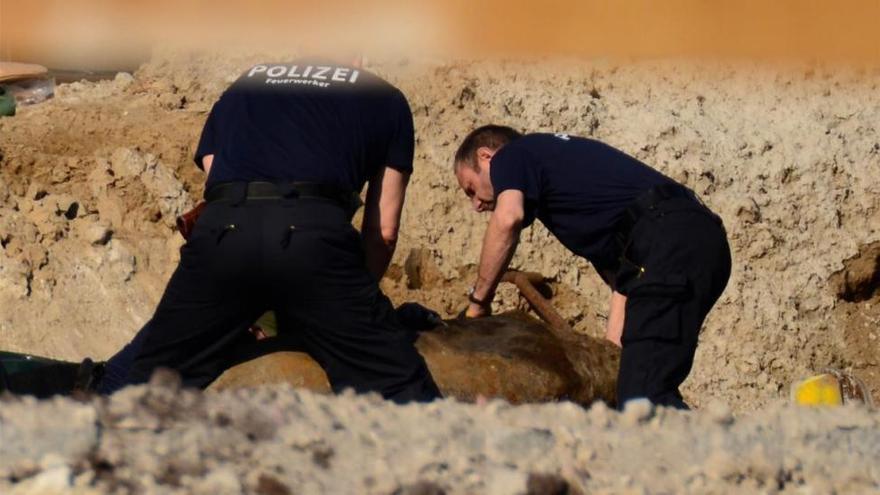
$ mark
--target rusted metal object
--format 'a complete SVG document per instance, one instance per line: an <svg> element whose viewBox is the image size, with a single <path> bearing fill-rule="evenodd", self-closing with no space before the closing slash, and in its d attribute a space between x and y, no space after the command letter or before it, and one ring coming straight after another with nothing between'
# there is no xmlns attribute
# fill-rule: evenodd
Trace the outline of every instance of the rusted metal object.
<svg viewBox="0 0 880 495"><path fill-rule="evenodd" d="M578 337L574 330L565 319L560 316L550 301L541 294L535 285L545 283L545 277L537 272L506 271L502 278L502 282L512 283L516 286L521 294L542 320L547 323L556 337L564 341L568 341Z"/></svg>
<svg viewBox="0 0 880 495"><path fill-rule="evenodd" d="M482 318L462 320L448 320L447 325L419 334L416 344L443 395L465 401L497 397L515 404L569 400L586 404L605 396L597 396L597 389L591 381L584 379L569 358L569 349L549 331L545 324L522 313L513 313ZM240 364L226 371L210 388L217 390L282 382L324 393L330 393L330 384L322 368L303 352L274 352Z"/></svg>
<svg viewBox="0 0 880 495"><path fill-rule="evenodd" d="M537 287L546 282L545 277L539 273L510 270L504 274L501 281L514 284L535 313L546 323L546 327L561 345L567 359L586 388L584 395L594 400L600 399L612 405L615 405L616 395L617 371L619 367L620 348L603 338L598 338L576 332L568 322L558 313L553 305L541 292Z"/></svg>
<svg viewBox="0 0 880 495"><path fill-rule="evenodd" d="M447 320L445 325L419 335L416 345L444 395L466 401L474 401L481 397L499 397L514 403L527 403L569 400L584 404L599 400L614 404L619 350L608 341L576 332L540 291L545 278L537 273L513 271L504 274L503 281L515 285L525 299L542 320L543 324L523 313L517 312L483 318ZM304 353L280 352L261 357L228 370L210 388L219 389L284 382L322 392L329 392L330 388L323 370Z"/></svg>

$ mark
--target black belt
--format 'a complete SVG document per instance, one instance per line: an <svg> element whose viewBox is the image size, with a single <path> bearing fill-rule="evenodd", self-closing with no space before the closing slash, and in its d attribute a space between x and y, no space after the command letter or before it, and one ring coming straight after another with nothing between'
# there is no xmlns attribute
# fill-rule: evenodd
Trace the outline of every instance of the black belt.
<svg viewBox="0 0 880 495"><path fill-rule="evenodd" d="M634 226L641 218L655 210L662 202L672 199L685 199L692 200L695 207L703 209L710 213L693 191L678 184L665 184L653 187L635 199L624 211L616 223L614 229L619 240L625 243Z"/></svg>
<svg viewBox="0 0 880 495"><path fill-rule="evenodd" d="M223 201L239 202L245 200L272 200L302 198L309 198L331 200L346 208L357 209L360 205L359 197L352 192L334 185L303 182L228 182L215 185L205 192L205 198L206 202Z"/></svg>

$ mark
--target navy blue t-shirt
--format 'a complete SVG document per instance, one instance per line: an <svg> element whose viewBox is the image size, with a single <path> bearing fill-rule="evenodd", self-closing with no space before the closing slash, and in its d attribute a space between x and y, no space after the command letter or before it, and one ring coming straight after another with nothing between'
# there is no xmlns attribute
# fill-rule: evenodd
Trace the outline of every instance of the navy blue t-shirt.
<svg viewBox="0 0 880 495"><path fill-rule="evenodd" d="M405 96L395 87L373 74L353 67L309 61L300 61L286 64L266 64L253 66L241 75L223 94L213 107L205 124L195 155L196 164L201 167L203 156L214 154L206 189L219 182L242 181L292 181L331 184L358 193L368 180L385 166L411 174L414 149L414 135L412 115Z"/></svg>
<svg viewBox="0 0 880 495"><path fill-rule="evenodd" d="M490 176L496 197L505 190L512 189L523 192L525 200L525 215L524 226L528 226L537 218L572 252L587 259L601 272L616 267L618 254L613 237L615 223L630 203L653 186L675 182L634 158L608 145L594 140L559 134L530 134L510 142L499 150L491 160Z"/></svg>

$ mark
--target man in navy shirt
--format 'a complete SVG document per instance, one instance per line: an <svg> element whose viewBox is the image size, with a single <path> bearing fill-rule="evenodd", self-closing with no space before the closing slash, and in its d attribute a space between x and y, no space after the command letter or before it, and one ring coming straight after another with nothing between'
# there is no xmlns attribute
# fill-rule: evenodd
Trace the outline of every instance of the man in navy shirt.
<svg viewBox="0 0 880 495"><path fill-rule="evenodd" d="M109 361L100 390L107 394L126 384L145 382L157 366L178 370L186 386L205 387L230 365L234 349L249 325L267 310L276 311L280 333L295 333L307 352L324 368L334 391L350 387L359 392L376 391L395 401L431 400L440 394L423 360L414 347L413 336L400 324L390 303L377 286L394 253L405 190L412 170L414 139L412 116L406 98L396 87L355 65L344 65L304 59L293 63L256 65L249 69L221 96L208 117L194 159L208 174L205 196L207 205L181 252L181 258L153 317L126 348ZM361 233L352 227L351 218L358 205L357 194L368 184Z"/></svg>
<svg viewBox="0 0 880 495"><path fill-rule="evenodd" d="M731 267L730 251L721 221L688 189L624 153L598 141L561 134L521 134L510 127L490 125L476 129L463 140L454 158L454 170L459 184L478 212L492 211L484 239L477 280L468 297L467 317L487 316L495 290L514 253L521 230L538 218L571 252L590 261L612 290L605 337L622 347L618 384L618 404L621 408L628 399L644 397L657 404L686 408L678 388L691 370L701 324L727 284Z"/></svg>

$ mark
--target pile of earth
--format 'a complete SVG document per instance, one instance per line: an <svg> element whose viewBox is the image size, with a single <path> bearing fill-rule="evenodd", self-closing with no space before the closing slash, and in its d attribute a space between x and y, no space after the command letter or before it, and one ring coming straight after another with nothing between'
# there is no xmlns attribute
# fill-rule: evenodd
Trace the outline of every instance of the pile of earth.
<svg viewBox="0 0 880 495"><path fill-rule="evenodd" d="M720 398L737 410L752 410L787 398L789 384L796 378L829 366L855 371L877 394L880 389L878 259L880 248L880 105L875 104L880 71L819 67L778 67L661 61L624 64L587 60L534 62L434 61L379 63L372 68L399 86L408 96L415 118L417 138L416 163L404 216L398 254L382 286L395 302L418 301L451 318L461 309L472 279L486 217L471 213L450 172L450 158L461 137L476 125L497 121L531 131L564 132L606 140L694 189L725 220L735 265L729 286L706 323L694 369L684 388L686 399L698 406ZM174 267L182 241L174 231L174 217L192 206L202 192L204 178L190 158L207 112L224 88L246 67L269 56L183 56L161 53L133 74L119 74L114 80L59 85L54 100L20 110L16 117L0 119L0 349L70 359L107 358L149 318ZM538 224L525 230L513 266L550 276L556 307L578 332L595 337L601 336L609 292L584 261L573 257ZM502 291L495 310L513 310L523 305L514 288ZM411 257L424 258L418 281L404 267Z"/></svg>
<svg viewBox="0 0 880 495"><path fill-rule="evenodd" d="M513 406L500 400L469 405L452 401L397 406L374 396L323 396L287 386L208 393L180 390L170 376L156 376L149 386L130 387L106 399L77 402L65 398L46 401L6 398L0 404L0 492L17 495L125 493L202 494L209 495L251 493L266 495L336 493L435 495L446 493L519 494L545 495L599 493L862 493L880 491L880 413L849 407L834 409L773 408L735 418L728 407L714 402L694 414L652 407L645 401L631 403L622 414L597 403L587 410L571 403Z"/></svg>

